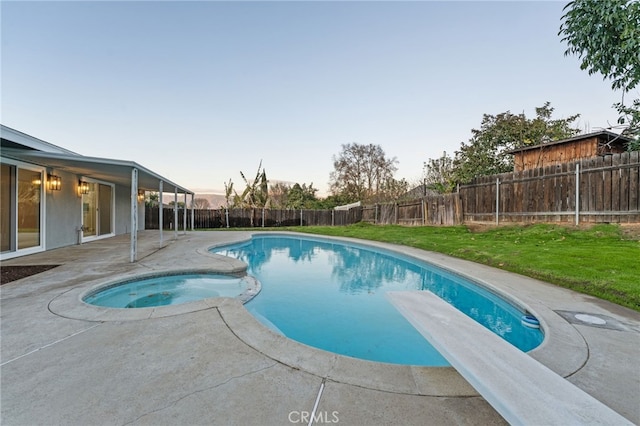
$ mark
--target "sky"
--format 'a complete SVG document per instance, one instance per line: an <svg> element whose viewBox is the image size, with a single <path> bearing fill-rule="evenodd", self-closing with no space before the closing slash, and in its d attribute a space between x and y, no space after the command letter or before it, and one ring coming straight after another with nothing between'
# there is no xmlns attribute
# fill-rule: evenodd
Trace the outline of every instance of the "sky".
<svg viewBox="0 0 640 426"><path fill-rule="evenodd" d="M224 192L224 183L231 180L238 189L244 188L240 170L252 180L261 161L269 180L311 184L326 196L334 159L350 143L380 145L388 158L397 159L396 178L419 183L425 162L446 152L451 156L481 123L483 114L524 113L530 118L548 100L555 109L554 119L581 113L577 126L584 131L596 131L615 123L618 117L612 106L622 95L600 76L581 71L579 57L563 55L566 47L558 33L565 2L498 1L334 2L110 1L112 2L1 1L1 121L4 125L84 155L134 161L196 192Z"/></svg>

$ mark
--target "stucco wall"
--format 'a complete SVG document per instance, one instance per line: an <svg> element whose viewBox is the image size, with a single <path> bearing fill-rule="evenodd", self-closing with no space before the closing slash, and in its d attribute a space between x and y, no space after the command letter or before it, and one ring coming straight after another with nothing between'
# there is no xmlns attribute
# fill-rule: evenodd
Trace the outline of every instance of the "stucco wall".
<svg viewBox="0 0 640 426"><path fill-rule="evenodd" d="M70 245L77 244L78 240L78 229L81 225L81 199L77 194L77 183L78 179L76 175L55 170L55 174L61 177L61 190L57 191L53 191L45 190L46 209L45 240L45 249L47 250Z"/></svg>
<svg viewBox="0 0 640 426"><path fill-rule="evenodd" d="M115 231L116 235L127 234L131 232L131 207L130 202L131 190L129 186L116 185L115 190L115 201L116 205L115 210ZM144 202L138 202L138 230L144 230L145 223Z"/></svg>
<svg viewBox="0 0 640 426"><path fill-rule="evenodd" d="M58 171L54 172L61 177L62 185L60 191L45 191L46 207L46 227L45 246L46 250L77 244L78 240L78 233L82 220L81 198L77 194L77 183L78 179L76 175ZM130 186L116 185L114 190L115 198L115 212L114 231L116 235L130 233L131 227L130 208ZM144 207L144 201L138 204L139 230L144 229L145 222Z"/></svg>

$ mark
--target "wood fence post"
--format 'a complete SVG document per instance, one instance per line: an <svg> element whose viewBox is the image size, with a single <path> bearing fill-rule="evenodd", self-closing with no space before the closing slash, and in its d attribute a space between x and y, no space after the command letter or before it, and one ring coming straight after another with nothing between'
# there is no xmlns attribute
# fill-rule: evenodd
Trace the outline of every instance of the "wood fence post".
<svg viewBox="0 0 640 426"><path fill-rule="evenodd" d="M578 226L579 224L579 212L580 210L579 205L580 199L579 201L580 173L580 163L576 161L576 168L575 172L576 178L575 177L576 182L575 193L575 225Z"/></svg>
<svg viewBox="0 0 640 426"><path fill-rule="evenodd" d="M498 177L496 180L496 206L495 221L497 226L499 223L499 203L500 197L499 192L500 184L500 180Z"/></svg>

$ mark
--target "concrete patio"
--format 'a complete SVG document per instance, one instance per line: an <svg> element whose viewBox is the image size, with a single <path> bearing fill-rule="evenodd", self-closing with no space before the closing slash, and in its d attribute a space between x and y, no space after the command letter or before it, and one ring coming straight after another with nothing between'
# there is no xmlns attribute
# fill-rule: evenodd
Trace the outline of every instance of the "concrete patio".
<svg viewBox="0 0 640 426"><path fill-rule="evenodd" d="M137 263L129 263L129 236L126 235L4 261L3 265L60 264L55 269L2 285L1 294L0 422L4 425L127 425L131 424L204 425L276 425L321 423L388 425L505 424L504 420L455 369L389 365L353 359L317 350L282 337L262 326L236 300L214 299L169 307L123 310L93 307L80 303L79 296L89 288L131 276L173 270L213 270L228 273L242 273L244 264L206 252L208 247L250 238L248 232L189 232L174 239L169 233L160 249L158 231L139 232ZM498 291L508 293L533 312L547 330L547 340L529 355L635 424L640 424L640 313L622 307L521 276L434 253L403 247L401 251L475 278ZM578 319L595 317L606 321L605 325ZM398 250L399 246L372 244Z"/></svg>

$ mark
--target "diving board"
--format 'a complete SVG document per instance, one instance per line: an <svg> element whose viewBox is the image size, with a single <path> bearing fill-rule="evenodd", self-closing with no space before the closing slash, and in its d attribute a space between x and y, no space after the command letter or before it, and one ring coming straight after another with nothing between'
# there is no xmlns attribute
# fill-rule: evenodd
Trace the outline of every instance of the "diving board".
<svg viewBox="0 0 640 426"><path fill-rule="evenodd" d="M534 359L473 320L429 291L396 291L385 293L390 301L410 322L488 402L500 414L512 425L634 425L630 421Z"/></svg>

